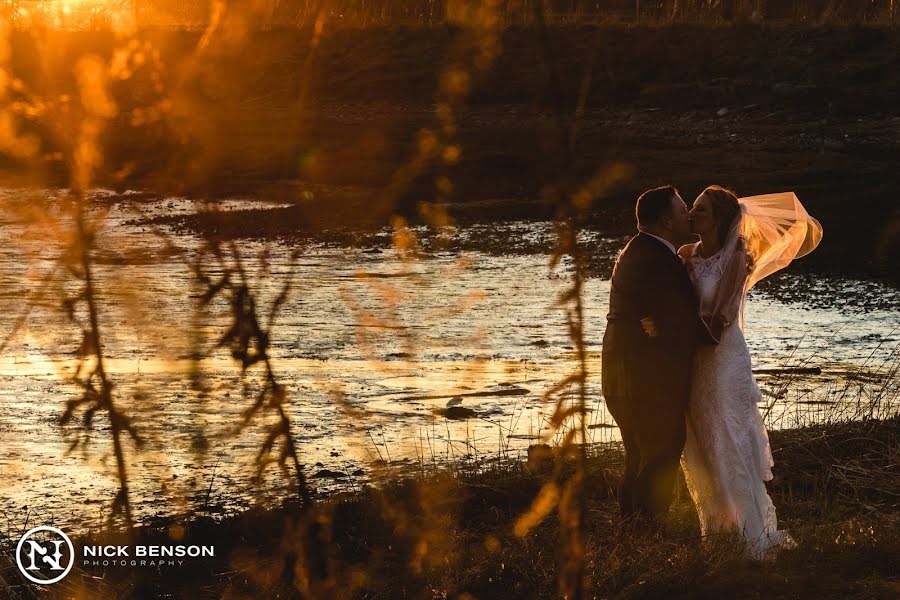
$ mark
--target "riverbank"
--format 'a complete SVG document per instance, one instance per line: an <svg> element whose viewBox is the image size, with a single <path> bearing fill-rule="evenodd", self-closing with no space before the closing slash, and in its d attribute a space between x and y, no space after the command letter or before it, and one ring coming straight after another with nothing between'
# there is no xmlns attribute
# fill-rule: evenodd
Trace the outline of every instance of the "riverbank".
<svg viewBox="0 0 900 600"><path fill-rule="evenodd" d="M633 201L642 190L663 183L675 183L689 201L710 182L732 186L741 196L793 189L824 226L825 237L820 249L804 262L817 271L899 281L900 241L900 174L895 165L900 143L900 29L826 26L678 26L666 27L590 26L550 28L547 39L556 59L547 63L539 36L533 28L515 27L500 31L439 27L324 30L315 40L311 30L278 30L212 38L200 52L201 32L145 30L120 54L108 88L116 114L103 122L94 185L202 198L251 197L291 204L280 211L233 214L234 222L184 221L189 228L245 236L300 236L337 228L382 226L395 214L424 222L419 205L441 203L462 223L550 218L555 208L544 199L547 185L558 181L561 150L555 105L569 116L578 110L570 174L574 188L594 181L588 221L615 236L633 231ZM19 103L22 132L41 139L40 160L2 159L0 177L8 185L68 186L73 137L58 121L79 115L77 78L71 77L79 58L87 52L109 60L124 42L110 33L56 33L44 41L33 32L13 32L9 70L20 81L9 98ZM617 164L619 178L593 179Z"/></svg>
<svg viewBox="0 0 900 600"><path fill-rule="evenodd" d="M171 597L450 598L554 598L558 568L558 521L555 512L521 538L514 533L515 522L527 511L550 470L536 450L528 462L490 463L473 468L460 464L320 501L312 511L289 506L213 519L205 516L161 522L137 531L139 544L213 544L217 555L178 569L131 568L75 569L63 583L47 588L41 597ZM778 511L779 525L790 530L799 547L781 552L773 563L756 564L741 557L732 540L720 539L700 544L695 512L681 482L674 507L659 534L637 534L620 524L613 491L622 467L621 447L606 444L590 448L586 484L586 562L593 593L600 597L747 598L895 598L900 585L895 565L900 561L900 461L900 421L897 417L771 432L776 478L768 486ZM13 598L28 598L13 567L6 563L0 572ZM89 543L123 543L119 537L94 538Z"/></svg>

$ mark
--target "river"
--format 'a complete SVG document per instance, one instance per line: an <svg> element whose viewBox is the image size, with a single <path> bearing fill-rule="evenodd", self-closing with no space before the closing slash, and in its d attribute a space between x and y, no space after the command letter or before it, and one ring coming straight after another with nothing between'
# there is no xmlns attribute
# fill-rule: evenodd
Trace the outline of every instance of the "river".
<svg viewBox="0 0 900 600"><path fill-rule="evenodd" d="M332 244L274 240L239 242L244 263L262 306L268 306L289 276L292 288L272 327L271 354L276 375L287 388L287 410L305 470L318 492L352 489L380 477L389 469L414 470L461 460L476 462L521 454L532 444L559 439L548 430L549 412L542 395L575 368L573 345L555 299L571 282L571 265L565 261L551 271L548 253L487 250L407 252L391 247L337 247ZM202 508L219 514L277 500L290 492L276 466L268 466L259 482L252 481L255 457L272 419L257 415L241 432L234 432L258 387L258 368L244 375L225 349L212 347L228 326L227 304L219 298L204 312L197 309L199 289L189 265L201 245L198 237L162 228L169 245L144 220L149 217L196 210L196 203L181 198L139 199L96 192L104 209L95 268L107 370L115 383L114 398L147 442L140 450L125 443L132 503L138 519ZM76 309L72 322L62 308L64 295L78 292L72 277L56 266L67 224L21 223L22 213L5 211L0 248L0 297L5 301L3 339L21 324L0 358L0 430L5 444L0 460L0 508L13 530L35 523L85 530L101 526L117 487L108 420L98 413L88 443L67 453L79 424L57 425L67 400L80 393L71 380L85 316ZM764 400L760 407L770 428L794 427L820 421L894 414L900 406L900 292L872 281L786 274L778 287L752 291L746 310L746 336ZM588 367L589 433L593 442L615 441L618 434L601 398L600 344L605 323L609 281L590 276L584 290ZM553 231L550 222L489 225L493 238L546 238ZM626 239L604 239L587 229L581 239L608 260ZM821 368L818 374L772 374L771 369ZM199 364L207 393L198 393L190 375ZM477 239L485 226L475 226L449 235ZM223 210L245 207L250 201L223 202ZM23 195L16 189L0 192L7 201ZM293 251L299 254L293 271L289 268ZM199 351L205 356L197 363L190 358Z"/></svg>

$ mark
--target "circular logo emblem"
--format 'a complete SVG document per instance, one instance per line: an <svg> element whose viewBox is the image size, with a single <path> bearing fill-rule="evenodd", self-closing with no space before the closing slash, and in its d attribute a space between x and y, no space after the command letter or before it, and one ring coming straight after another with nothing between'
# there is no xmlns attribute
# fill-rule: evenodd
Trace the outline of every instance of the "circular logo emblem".
<svg viewBox="0 0 900 600"><path fill-rule="evenodd" d="M52 584L62 580L69 572L74 564L75 556L73 544L67 535L57 528L46 526L40 526L32 529L23 535L19 541L16 550L16 562L21 573L32 582L43 585Z"/></svg>

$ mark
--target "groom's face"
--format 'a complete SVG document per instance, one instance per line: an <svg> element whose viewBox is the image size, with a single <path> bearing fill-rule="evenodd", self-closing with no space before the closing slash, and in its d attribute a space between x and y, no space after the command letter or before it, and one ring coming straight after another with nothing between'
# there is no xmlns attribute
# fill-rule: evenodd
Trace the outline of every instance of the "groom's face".
<svg viewBox="0 0 900 600"><path fill-rule="evenodd" d="M672 199L672 204L670 212L670 227L675 238L679 240L687 239L691 233L691 226L688 209L680 195L675 194Z"/></svg>

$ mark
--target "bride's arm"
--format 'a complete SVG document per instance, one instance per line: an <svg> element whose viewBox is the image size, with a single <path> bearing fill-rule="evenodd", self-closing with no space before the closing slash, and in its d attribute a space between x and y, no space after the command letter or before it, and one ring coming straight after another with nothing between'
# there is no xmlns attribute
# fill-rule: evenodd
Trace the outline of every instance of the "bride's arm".
<svg viewBox="0 0 900 600"><path fill-rule="evenodd" d="M714 318L720 320L723 328L733 324L738 320L745 293L745 285L752 266L752 262L743 244L731 254L724 266L715 297L713 305L707 314L712 314Z"/></svg>

